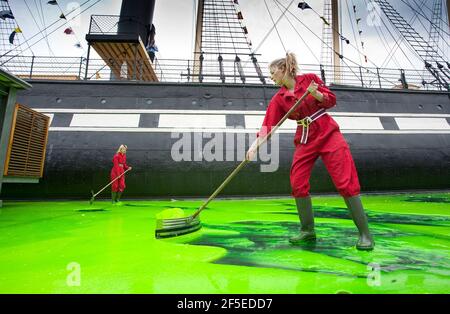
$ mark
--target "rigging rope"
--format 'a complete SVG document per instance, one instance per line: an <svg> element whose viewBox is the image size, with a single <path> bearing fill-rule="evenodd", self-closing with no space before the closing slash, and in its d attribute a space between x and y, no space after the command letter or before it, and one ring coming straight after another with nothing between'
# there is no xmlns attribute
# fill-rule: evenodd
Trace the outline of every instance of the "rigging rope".
<svg viewBox="0 0 450 314"><path fill-rule="evenodd" d="M27 43L28 46L30 48L45 38L42 38L30 45L29 44L28 42L30 41L37 36L40 35L40 31L31 37L25 42L18 45L18 47L23 45L23 44ZM69 20L72 20L74 19L95 5L101 1L102 0L97 0L97 1L76 15ZM62 19L58 18L59 19L47 26L44 30L48 30L49 28L58 23ZM57 26L54 30L47 34L47 36L53 33L58 30L61 26ZM0 58L8 54L14 50L13 48L0 56ZM87 0L79 6L81 7L89 2L94 1L92 0ZM75 9L68 13L69 14L70 14L75 11ZM7 61L3 63L2 64L2 65L12 59L12 58Z"/></svg>

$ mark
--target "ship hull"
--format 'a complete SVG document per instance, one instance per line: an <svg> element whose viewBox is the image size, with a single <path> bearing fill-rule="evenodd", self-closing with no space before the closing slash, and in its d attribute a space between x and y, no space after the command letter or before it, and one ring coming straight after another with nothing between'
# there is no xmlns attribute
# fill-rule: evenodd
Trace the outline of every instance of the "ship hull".
<svg viewBox="0 0 450 314"><path fill-rule="evenodd" d="M277 89L273 86L210 84L154 84L79 82L35 82L32 90L19 93L16 101L51 116L52 120L48 140L44 176L38 184L6 184L2 190L5 197L36 197L41 198L86 197L91 189L95 191L108 183L112 157L120 144L128 144L128 163L134 167L126 179L128 197L160 197L205 196L210 194L240 162L254 135L268 103ZM363 192L417 189L448 189L450 173L450 96L443 92L380 90L334 87L338 101L337 106L328 112L337 120L353 154ZM294 149L294 129L283 129L258 162L251 162L225 189L220 195L290 195L289 173ZM311 192L336 192L333 183L319 158L311 177Z"/></svg>

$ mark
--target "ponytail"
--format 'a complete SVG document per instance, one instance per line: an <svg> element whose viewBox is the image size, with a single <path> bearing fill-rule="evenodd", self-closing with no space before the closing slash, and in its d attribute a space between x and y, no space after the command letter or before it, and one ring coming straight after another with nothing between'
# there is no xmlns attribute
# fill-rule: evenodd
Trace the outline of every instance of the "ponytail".
<svg viewBox="0 0 450 314"><path fill-rule="evenodd" d="M286 59L285 57L286 63L286 73L287 73L293 78L295 78L297 74L298 70L298 67L296 57L294 53L286 53Z"/></svg>
<svg viewBox="0 0 450 314"><path fill-rule="evenodd" d="M298 70L298 67L296 57L294 53L286 53L286 57L284 58L277 59L271 62L269 66L269 69L276 68L278 68L285 72L285 75L289 75L290 77L295 78L297 74Z"/></svg>

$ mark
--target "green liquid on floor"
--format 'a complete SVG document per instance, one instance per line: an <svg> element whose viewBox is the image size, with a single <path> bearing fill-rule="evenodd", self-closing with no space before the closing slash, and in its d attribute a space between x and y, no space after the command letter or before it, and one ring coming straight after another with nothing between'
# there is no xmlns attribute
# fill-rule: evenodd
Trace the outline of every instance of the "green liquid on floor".
<svg viewBox="0 0 450 314"><path fill-rule="evenodd" d="M450 193L435 194L407 194L362 197L376 245L373 252L362 252L355 249L357 230L349 216L342 197L313 197L313 202L318 240L314 243L298 246L289 245L288 238L297 232L299 224L293 199L219 200L215 200L200 214L203 228L192 234L157 241L154 236L156 215L169 208L179 208L190 216L204 201L124 201L124 206L111 206L108 201L96 201L91 207L88 202L5 202L0 211L0 293L294 293L448 293L450 284Z"/></svg>

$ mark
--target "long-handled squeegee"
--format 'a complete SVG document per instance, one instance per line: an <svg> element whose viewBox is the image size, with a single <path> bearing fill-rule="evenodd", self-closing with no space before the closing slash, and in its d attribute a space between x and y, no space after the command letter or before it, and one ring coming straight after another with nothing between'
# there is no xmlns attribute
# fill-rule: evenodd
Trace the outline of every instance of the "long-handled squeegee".
<svg viewBox="0 0 450 314"><path fill-rule="evenodd" d="M173 237L197 231L201 228L201 223L199 217L200 212L215 198L236 175L249 161L246 157L213 193L208 199L208 200L201 205L193 215L181 218L157 219L156 223L155 236L157 238L164 238ZM296 102L284 116L258 144L255 151L257 151L261 145L265 143L271 136L282 124L297 108L309 94L311 92L306 91L302 97L296 101Z"/></svg>

